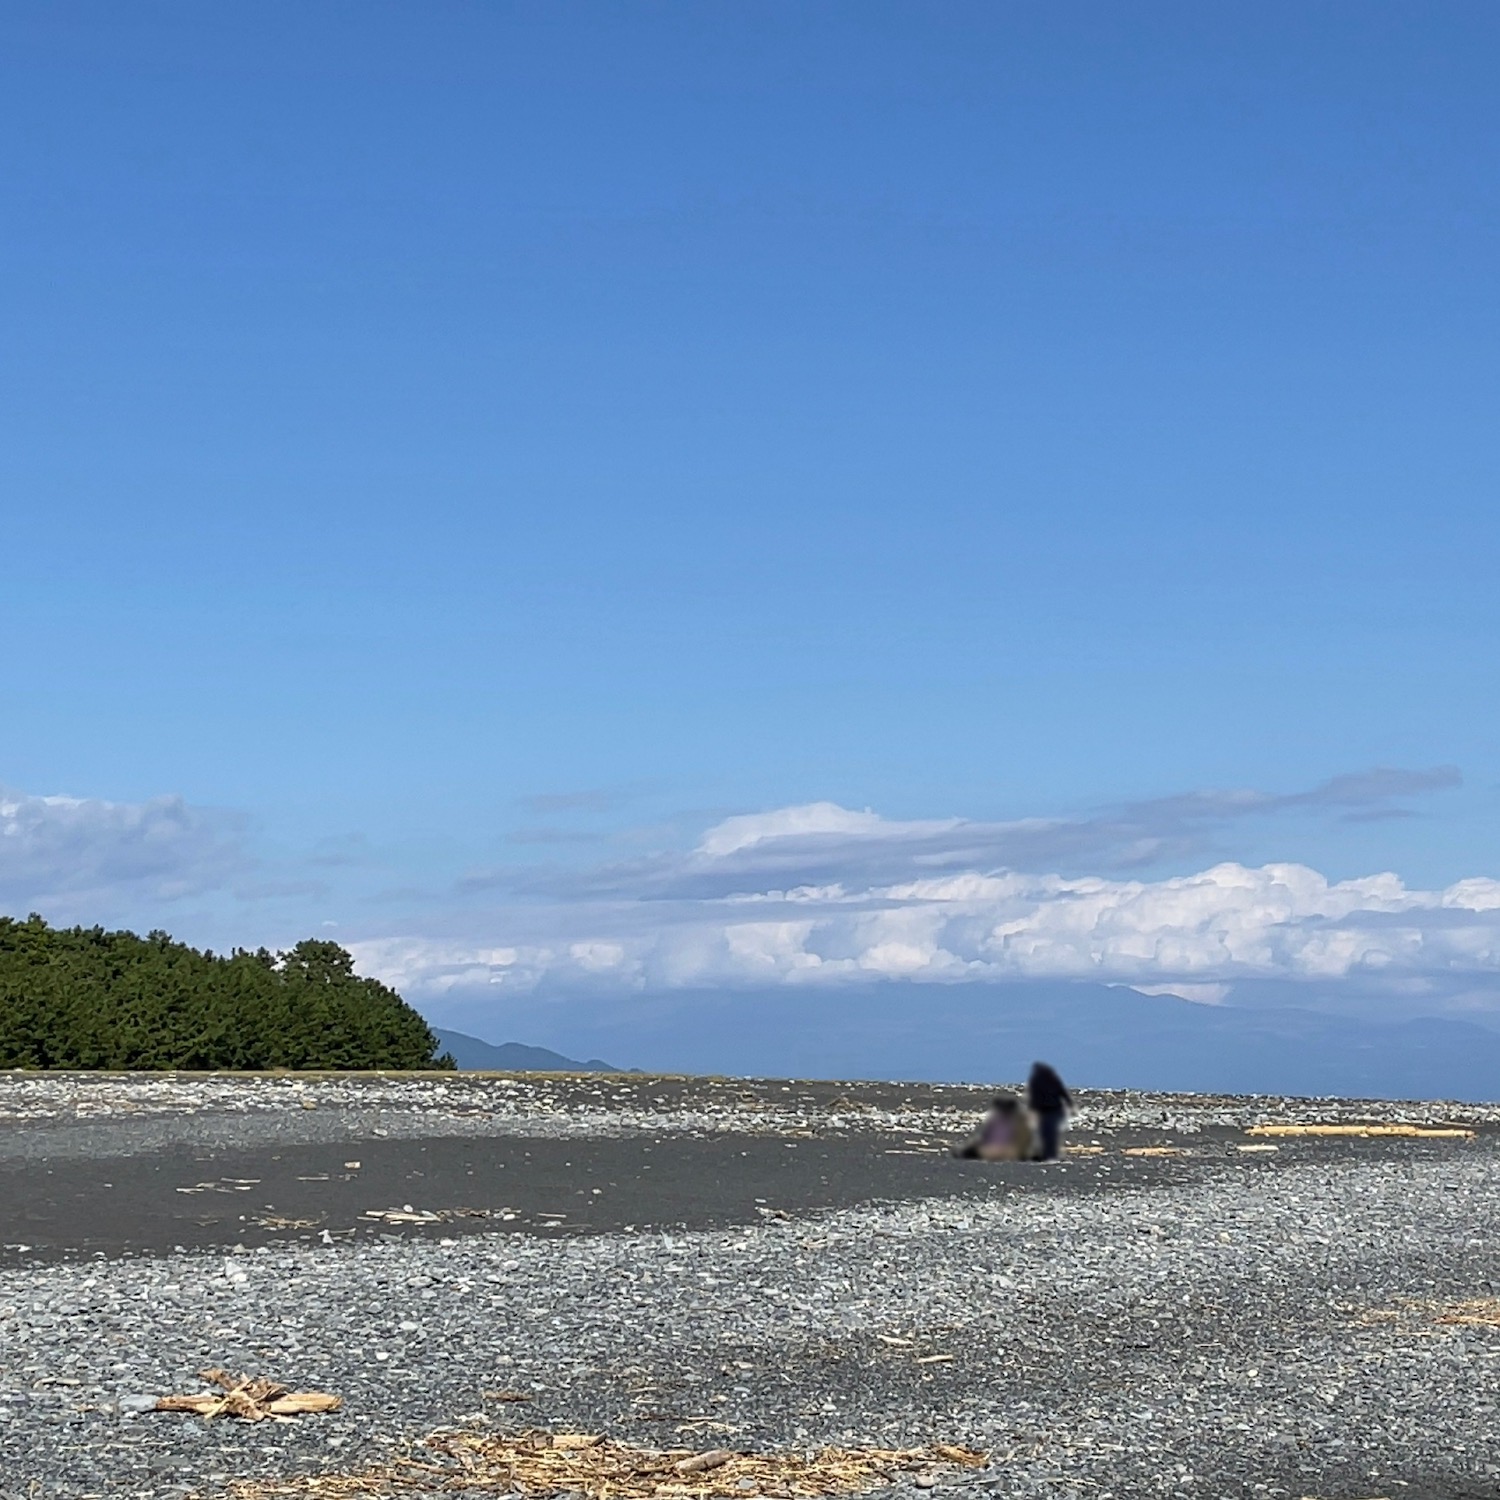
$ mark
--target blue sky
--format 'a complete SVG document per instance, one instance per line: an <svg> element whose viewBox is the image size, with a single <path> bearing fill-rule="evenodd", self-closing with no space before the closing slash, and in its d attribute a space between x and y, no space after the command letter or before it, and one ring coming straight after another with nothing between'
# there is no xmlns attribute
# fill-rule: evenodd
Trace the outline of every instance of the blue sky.
<svg viewBox="0 0 1500 1500"><path fill-rule="evenodd" d="M1221 919L1182 916L1179 883L1219 866L1305 866L1334 885L1390 872L1416 893L1500 878L1500 722L1496 366L1500 135L1491 77L1500 19L1488 5L638 4L22 4L3 20L0 485L5 510L0 907L169 929L217 945L337 933L432 1007L500 1005L491 1032L526 1033L528 994L745 980L725 952L719 899L831 886L920 929L906 948L989 964L1001 898L961 911L967 937L933 936L895 887L938 873L1147 883L1172 908L1138 913L1139 981L1234 988L1250 960L1178 951ZM1383 965L1410 1006L1492 1008L1500 935L1484 885L1400 909L1414 947L1312 971L1286 956L1328 900L1277 895L1259 980L1296 982L1320 1002ZM753 972L806 983L806 958L891 950L822 916ZM712 933L713 963L636 960L682 929ZM1081 921L1078 893L1051 889L1042 906ZM935 960L902 979L963 978Z"/></svg>

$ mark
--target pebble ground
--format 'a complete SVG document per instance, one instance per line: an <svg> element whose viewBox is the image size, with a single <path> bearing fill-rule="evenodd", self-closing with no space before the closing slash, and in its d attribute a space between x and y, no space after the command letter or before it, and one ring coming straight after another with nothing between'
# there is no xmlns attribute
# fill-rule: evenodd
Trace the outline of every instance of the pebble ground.
<svg viewBox="0 0 1500 1500"><path fill-rule="evenodd" d="M39 1259L15 1248L0 1278L0 1496L216 1496L237 1478L341 1472L382 1461L438 1427L587 1429L647 1445L748 1447L971 1444L993 1454L988 1470L940 1480L954 1494L1122 1500L1146 1496L1465 1500L1500 1497L1500 1426L1496 1414L1500 1261L1500 1142L1489 1110L1303 1101L1170 1099L1124 1095L1091 1097L1073 1142L1099 1148L1058 1167L973 1168L956 1194L921 1188L849 1202L753 1203L743 1222L689 1227L513 1228L496 1224L462 1235L417 1225L324 1244L322 1236L134 1255L85 1252ZM301 1139L356 1148L361 1140L488 1135L492 1149L550 1134L586 1144L590 1133L694 1141L733 1132L766 1154L831 1140L931 1175L948 1169L930 1143L971 1116L974 1094L877 1086L531 1080L267 1082L239 1080L41 1080L0 1076L0 1164L31 1173L48 1143L55 1163L139 1160L196 1141L205 1152ZM145 1410L159 1393L200 1388L195 1372L210 1363L342 1394L342 1412L283 1424L214 1424ZM1282 1141L1278 1152L1240 1151L1255 1121L1363 1118L1472 1122L1470 1140ZM524 1406L486 1398L499 1389L530 1394Z"/></svg>

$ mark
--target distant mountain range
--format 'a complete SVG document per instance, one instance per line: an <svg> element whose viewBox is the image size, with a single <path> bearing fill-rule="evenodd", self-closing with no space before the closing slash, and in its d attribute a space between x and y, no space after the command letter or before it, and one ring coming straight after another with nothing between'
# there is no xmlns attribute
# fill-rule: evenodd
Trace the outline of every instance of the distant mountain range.
<svg viewBox="0 0 1500 1500"><path fill-rule="evenodd" d="M496 1045L461 1032L432 1027L442 1050L452 1054L460 1070L493 1071L513 1071L616 1072L621 1070L598 1059L580 1062L548 1049L512 1042Z"/></svg>
<svg viewBox="0 0 1500 1500"><path fill-rule="evenodd" d="M620 1058L649 1071L762 1076L996 1082L1021 1078L1036 1058L1052 1061L1069 1081L1084 1086L1190 1091L1500 1101L1500 1032L1466 1021L1439 1019L1373 1022L1295 1008L1214 1006L1099 984L1051 983L915 985L889 982L845 987L658 992L638 1003L627 997L549 1001L552 1023L584 1048ZM491 1049L490 1056L556 1056L525 1048ZM485 1062L482 1066L579 1066L560 1059L551 1063Z"/></svg>

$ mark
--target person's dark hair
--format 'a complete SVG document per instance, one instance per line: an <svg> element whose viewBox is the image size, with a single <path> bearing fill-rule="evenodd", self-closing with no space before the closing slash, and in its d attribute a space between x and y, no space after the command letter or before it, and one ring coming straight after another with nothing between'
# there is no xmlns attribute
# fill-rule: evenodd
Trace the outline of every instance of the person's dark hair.
<svg viewBox="0 0 1500 1500"><path fill-rule="evenodd" d="M1000 1094L993 1099L993 1108L1002 1113L1014 1113L1018 1107L1018 1102L1012 1094Z"/></svg>

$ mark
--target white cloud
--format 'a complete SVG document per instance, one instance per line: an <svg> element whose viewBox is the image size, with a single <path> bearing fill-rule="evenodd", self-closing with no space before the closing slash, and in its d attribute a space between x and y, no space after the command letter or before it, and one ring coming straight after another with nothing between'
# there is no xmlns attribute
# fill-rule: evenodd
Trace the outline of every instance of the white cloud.
<svg viewBox="0 0 1500 1500"><path fill-rule="evenodd" d="M1150 985L1138 984L1130 987L1138 993L1149 996L1172 995L1201 1004L1214 1005L1222 1003L1232 991L1232 985L1221 983L1200 984L1189 982L1170 983Z"/></svg>
<svg viewBox="0 0 1500 1500"><path fill-rule="evenodd" d="M609 973L620 969L626 963L626 950L622 944L611 942L585 941L570 945L569 956L580 968L591 973Z"/></svg>
<svg viewBox="0 0 1500 1500"><path fill-rule="evenodd" d="M533 988L562 956L548 948L525 948L503 945L475 945L469 942L436 940L419 937L387 937L347 943L361 973L377 976L406 994L440 995L454 989L508 981L520 987Z"/></svg>
<svg viewBox="0 0 1500 1500"><path fill-rule="evenodd" d="M160 797L135 804L65 796L37 796L0 791L0 903L15 911L47 906L62 898L88 898L101 906L142 896L155 900L171 900L219 887L249 867L233 817L191 806L179 797Z"/></svg>
<svg viewBox="0 0 1500 1500"><path fill-rule="evenodd" d="M830 836L836 839L896 841L918 839L945 833L962 826L962 820L892 821L867 810L858 813L827 801L789 807L764 813L733 816L708 829L695 852L711 861L744 851L766 847L778 841L808 839Z"/></svg>

